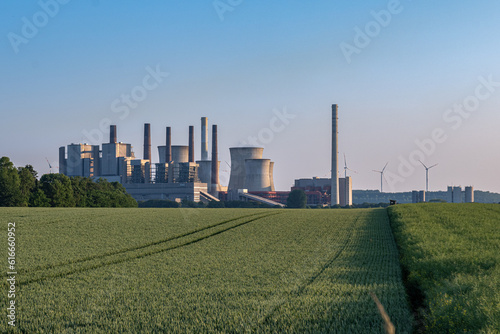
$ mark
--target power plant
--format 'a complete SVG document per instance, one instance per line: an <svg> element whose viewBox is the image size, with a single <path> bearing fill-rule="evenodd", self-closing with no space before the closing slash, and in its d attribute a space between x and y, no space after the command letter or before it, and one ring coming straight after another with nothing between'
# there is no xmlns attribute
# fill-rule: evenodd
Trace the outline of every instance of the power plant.
<svg viewBox="0 0 500 334"><path fill-rule="evenodd" d="M159 163L152 163L151 138L151 123L144 124L143 159L136 159L131 144L117 142L117 125L110 125L110 142L100 145L74 144L67 145L67 155L65 146L59 148L59 157L60 173L70 176L77 176L106 179L111 182L120 182L134 198L139 201L158 199L202 201L218 201L221 196L237 200L251 200L273 205L283 205L250 192L274 192L273 171L274 163L267 159L262 159L263 148L230 148L232 165L229 189L232 195L227 194L228 189L220 185L219 179L218 142L217 125L212 125L212 151L211 160L208 160L208 122L206 117L201 118L201 160L195 161L195 126L188 126L188 145L172 145L172 127L166 127L165 145L158 145Z"/></svg>
<svg viewBox="0 0 500 334"><path fill-rule="evenodd" d="M187 130L187 145L172 145L172 127L165 127L165 144L157 146L160 161L154 164L152 158L151 123L144 123L143 159L136 159L131 143L118 142L118 130L116 125L110 125L109 143L98 145L72 144L59 148L59 163L60 173L70 176L82 176L96 179L102 177L111 182L120 182L137 201L156 199L203 201L235 200L256 201L272 205L284 206L290 191L276 191L274 184L274 163L271 159L264 157L264 147L230 147L230 176L228 186L222 186L219 180L218 127L213 123L211 130L211 154L209 154L209 127L207 117L202 117L200 131L200 160L195 160L195 126L190 125ZM344 178L339 178L339 106L333 103L331 119L331 177L296 179L290 190L301 189L306 192L308 206L349 206L353 204L352 178L347 175L348 165L344 154ZM474 187L466 187L463 193L461 187L448 187L448 196L447 201L453 203L474 202ZM428 177L429 170L437 165L427 166L420 161L426 171L426 190L411 192L411 199L413 203L425 202L429 186ZM380 193L383 192L384 173L388 163L380 170L373 170L380 174Z"/></svg>

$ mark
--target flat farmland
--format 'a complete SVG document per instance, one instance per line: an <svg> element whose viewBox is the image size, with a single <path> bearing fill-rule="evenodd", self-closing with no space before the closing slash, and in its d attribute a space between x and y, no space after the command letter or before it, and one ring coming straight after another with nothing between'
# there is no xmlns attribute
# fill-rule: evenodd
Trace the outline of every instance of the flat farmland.
<svg viewBox="0 0 500 334"><path fill-rule="evenodd" d="M143 333L255 333L283 332L294 333L384 333L383 321L370 295L376 293L399 333L412 332L412 320L402 280L397 251L385 209L355 210L202 209L62 209L0 208L0 225L6 236L8 222L16 222L17 331L33 333L107 333L120 332ZM0 307L6 310L8 285L3 278ZM7 238L2 238L0 246L7 259ZM9 330L6 320L1 319L0 332Z"/></svg>
<svg viewBox="0 0 500 334"><path fill-rule="evenodd" d="M396 240L400 249L401 262L406 274L406 282L419 319L418 329L427 333L500 333L500 205L472 203L457 204L447 203L425 203L416 205L400 205L389 208L389 213Z"/></svg>

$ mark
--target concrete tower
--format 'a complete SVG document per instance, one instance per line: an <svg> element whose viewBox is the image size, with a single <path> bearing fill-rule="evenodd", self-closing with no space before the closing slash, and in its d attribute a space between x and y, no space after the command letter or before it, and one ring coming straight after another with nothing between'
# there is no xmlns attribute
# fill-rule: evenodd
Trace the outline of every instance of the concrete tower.
<svg viewBox="0 0 500 334"><path fill-rule="evenodd" d="M189 146L177 145L173 145L175 146L171 146L172 154L171 158L174 163L184 163L189 162Z"/></svg>
<svg viewBox="0 0 500 334"><path fill-rule="evenodd" d="M150 123L145 123L144 126L144 141L143 160L148 160L151 164L151 132Z"/></svg>
<svg viewBox="0 0 500 334"><path fill-rule="evenodd" d="M263 148L257 147L234 147L230 148L231 162L231 167L230 178L228 187L228 191L236 191L239 189L245 189L245 179L246 175L245 164L245 160L250 159L262 159L263 152Z"/></svg>
<svg viewBox="0 0 500 334"><path fill-rule="evenodd" d="M201 120L201 160L203 161L207 161L208 159L208 132L207 125L208 127L207 117L202 117Z"/></svg>
<svg viewBox="0 0 500 334"><path fill-rule="evenodd" d="M172 160L171 137L171 127L167 127L166 130L166 149L163 156L165 157L165 161L162 162L164 163L168 163ZM162 156L160 153L160 157ZM161 157L160 160L161 162Z"/></svg>
<svg viewBox="0 0 500 334"><path fill-rule="evenodd" d="M212 128L212 153L211 176L211 195L218 197L219 179L219 171L218 156L218 152L217 125L213 125Z"/></svg>
<svg viewBox="0 0 500 334"><path fill-rule="evenodd" d="M334 104L332 107L332 149L331 156L332 160L331 167L331 205L339 205L339 193L338 170L338 105Z"/></svg>
<svg viewBox="0 0 500 334"><path fill-rule="evenodd" d="M270 183L271 187L270 191L275 191L274 180L274 175L273 177L274 171L274 162L271 161L270 164L269 175L270 179Z"/></svg>
<svg viewBox="0 0 500 334"><path fill-rule="evenodd" d="M195 162L194 155L194 126L189 126L189 162L192 163L190 162L194 163Z"/></svg>
<svg viewBox="0 0 500 334"><path fill-rule="evenodd" d="M245 159L245 188L249 191L272 191L271 181L270 174L270 163L271 163L270 159Z"/></svg>
<svg viewBox="0 0 500 334"><path fill-rule="evenodd" d="M110 143L117 143L117 130L116 125L110 125Z"/></svg>

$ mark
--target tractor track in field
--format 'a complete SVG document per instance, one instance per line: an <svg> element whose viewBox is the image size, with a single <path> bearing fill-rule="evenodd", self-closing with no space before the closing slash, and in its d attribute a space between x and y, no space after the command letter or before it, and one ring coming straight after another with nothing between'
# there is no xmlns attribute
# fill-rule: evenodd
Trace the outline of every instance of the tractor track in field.
<svg viewBox="0 0 500 334"><path fill-rule="evenodd" d="M26 270L24 269L18 270L18 274L30 273L34 273L45 270L48 270L60 267L77 264L94 260L101 259L111 256L122 254L150 247L159 245L194 234L212 228L219 226L241 219L263 214L262 212L242 216L230 219L211 225L200 228L168 238L159 240L141 245L132 247L126 248L119 250L82 258L70 261L63 262L41 266L38 266L32 269Z"/></svg>
<svg viewBox="0 0 500 334"><path fill-rule="evenodd" d="M70 265L81 264L83 263L84 265L78 268L71 268L63 272L53 274L43 275L39 277L18 282L20 286L31 284L54 278L60 278L74 274L89 271L111 265L118 264L143 258L165 252L194 244L218 235L236 228L267 217L282 214L282 212L266 214L260 213L242 216L202 228L180 235L159 241L136 247L89 258L81 259L77 261L66 264L61 264L57 266L53 266L45 269L52 269ZM147 247L160 246L174 240L180 239L191 235L235 221L246 218L253 217L253 218L231 226L223 228L223 229L182 243L164 248L156 249L147 251ZM131 252L145 250L146 251L140 254L112 260L106 260L104 259L112 256L121 255ZM92 260L105 260L103 262L89 265L84 264Z"/></svg>
<svg viewBox="0 0 500 334"><path fill-rule="evenodd" d="M327 268L329 268L340 256L351 242L352 238L355 233L355 228L361 216L360 213L354 221L349 230L349 233L345 241L341 247L337 251L319 270L306 281L296 289L288 293L288 296L282 298L282 300L277 304L262 318L258 322L256 330L258 329L258 326L264 324L269 321L273 314L291 297L296 297L302 294L306 288L315 282L317 278L321 276Z"/></svg>

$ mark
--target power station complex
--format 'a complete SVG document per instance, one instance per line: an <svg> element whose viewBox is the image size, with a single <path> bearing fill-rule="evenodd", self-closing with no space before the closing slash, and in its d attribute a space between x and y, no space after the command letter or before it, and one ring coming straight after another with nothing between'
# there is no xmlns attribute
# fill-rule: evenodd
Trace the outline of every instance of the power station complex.
<svg viewBox="0 0 500 334"><path fill-rule="evenodd" d="M283 206L290 191L275 191L273 178L274 162L263 157L263 147L230 147L231 167L228 187L221 186L219 180L219 171L217 131L217 125L212 125L212 147L210 160L208 149L208 122L206 117L201 117L201 160L195 161L194 126L189 126L188 145L172 145L171 135L172 131L171 127L166 127L165 136L165 145L158 146L159 163L152 163L151 138L151 127L149 123L144 124L144 135L143 158L137 159L130 144L117 141L117 125L110 125L110 141L101 145L73 144L59 147L59 172L68 176L77 176L106 179L111 182L120 182L137 201L156 199L203 201L236 200L249 200L261 202L266 204ZM332 162L330 179L297 179L292 189L302 189L306 192L309 205L352 205L352 181L350 177L338 178L338 105L332 105Z"/></svg>
<svg viewBox="0 0 500 334"><path fill-rule="evenodd" d="M211 160L208 154L208 123L206 117L201 117L201 160L195 162L194 145L194 126L189 126L188 145L172 145L171 136L171 127L166 127L165 145L158 146L159 162L153 164L151 150L151 127L149 123L144 124L144 136L143 159L136 159L131 144L117 142L117 125L110 125L110 141L101 145L72 144L59 148L59 163L60 173L70 176L79 176L106 179L111 182L120 182L133 197L139 201L158 199L202 201L219 201L220 197L233 200L251 200L273 205L283 206L282 204L256 194L270 194L274 193L273 171L274 163L269 159L263 159L263 147L238 147L230 148L231 162L230 180L228 187L222 187L219 182L219 170L217 132L217 125L212 125L212 141Z"/></svg>
<svg viewBox="0 0 500 334"><path fill-rule="evenodd" d="M117 125L110 125L110 141L101 145L71 144L59 148L59 172L69 176L77 176L106 179L111 182L120 182L137 201L156 199L202 201L239 200L260 202L264 204L285 206L290 191L276 191L273 178L274 162L263 157L263 147L233 147L229 149L231 158L229 186L221 186L219 180L219 171L217 125L212 125L211 155L209 159L209 140L208 121L206 117L201 117L201 160L195 161L194 126L189 126L188 145L172 145L171 134L171 127L166 127L165 136L165 145L158 146L159 163L152 163L151 138L151 127L149 123L144 124L144 135L143 158L137 160L130 144L117 141ZM331 178L322 178L296 179L290 190L301 189L306 192L308 206L349 206L353 204L352 191L352 179L347 174L347 163L344 168L346 173L343 178L339 177L338 142L338 105L332 104ZM447 201L451 203L474 202L474 187L466 187L463 193L461 187L448 187ZM412 203L426 202L426 191L412 191Z"/></svg>

